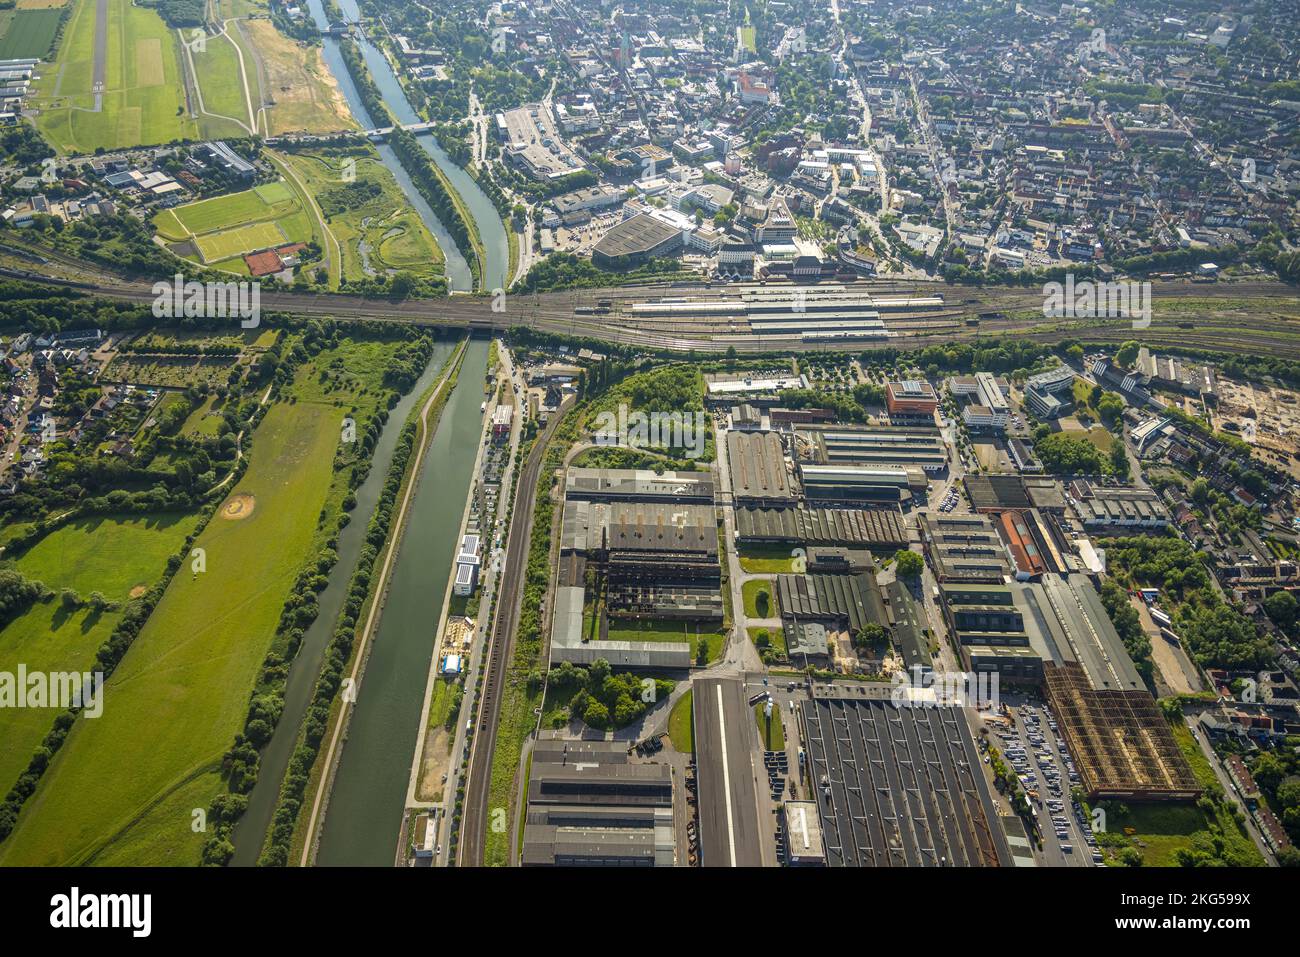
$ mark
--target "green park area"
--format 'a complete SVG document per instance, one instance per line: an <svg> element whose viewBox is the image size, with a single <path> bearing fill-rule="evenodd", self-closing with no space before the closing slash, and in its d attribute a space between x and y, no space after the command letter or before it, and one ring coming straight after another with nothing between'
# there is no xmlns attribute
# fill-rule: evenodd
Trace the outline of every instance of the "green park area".
<svg viewBox="0 0 1300 957"><path fill-rule="evenodd" d="M108 0L102 62L96 63L96 0L73 0L75 5L66 24L53 62L43 68L31 105L37 109L36 126L60 153L81 153L167 143L177 139L198 139L199 127L186 111L177 36L153 9L132 4L129 0Z"/></svg>
<svg viewBox="0 0 1300 957"><path fill-rule="evenodd" d="M28 579L41 582L51 593L48 599L34 603L0 628L0 672L15 673L20 663L30 672L84 672L93 666L96 651L119 621L123 604L142 593L163 575L168 558L176 552L196 521L193 515L173 513L153 516L100 515L77 519L52 530L16 559L16 569ZM26 766L35 749L51 728L57 709L15 709L0 711L0 786L7 790Z"/></svg>
<svg viewBox="0 0 1300 957"><path fill-rule="evenodd" d="M371 145L354 146L287 153L284 158L298 174L320 207L328 227L342 250L342 286L405 271L423 278L442 277L445 259L436 241Z"/></svg>
<svg viewBox="0 0 1300 957"><path fill-rule="evenodd" d="M383 378L396 359L400 343L344 341L305 362L253 434L249 467L194 543L204 558L202 571L183 565L107 684L102 717L77 722L19 817L17 829L0 848L0 864L194 865L206 835L191 828L194 809L206 809L225 788L220 761L242 728L267 652L286 640L277 626L304 561L317 554L334 527L347 493L348 462L339 463L340 424L347 414L365 422L388 394Z"/></svg>

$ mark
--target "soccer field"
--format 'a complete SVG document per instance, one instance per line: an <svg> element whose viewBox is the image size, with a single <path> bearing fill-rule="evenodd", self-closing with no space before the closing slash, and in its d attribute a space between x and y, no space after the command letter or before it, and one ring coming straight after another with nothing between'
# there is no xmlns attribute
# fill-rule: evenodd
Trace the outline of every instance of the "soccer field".
<svg viewBox="0 0 1300 957"><path fill-rule="evenodd" d="M281 245L289 240L285 234L275 222L262 222L197 237L194 241L204 262L212 263L246 253Z"/></svg>
<svg viewBox="0 0 1300 957"><path fill-rule="evenodd" d="M196 235L271 218L274 212L271 205L265 202L257 189L221 196L178 207L173 210L177 220L188 232Z"/></svg>

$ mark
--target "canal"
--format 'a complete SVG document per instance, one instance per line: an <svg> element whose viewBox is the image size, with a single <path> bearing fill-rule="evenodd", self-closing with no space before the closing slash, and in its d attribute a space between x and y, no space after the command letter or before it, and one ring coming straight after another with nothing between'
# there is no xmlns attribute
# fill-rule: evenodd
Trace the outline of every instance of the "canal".
<svg viewBox="0 0 1300 957"><path fill-rule="evenodd" d="M416 384L393 408L377 442L368 475L356 490L351 522L339 533L337 549L338 558L329 573L326 588L318 595L319 613L305 634L287 677L283 712L270 741L261 754L259 779L250 795L248 808L234 830L234 866L255 866L272 819L285 771L292 755L328 644L343 604L365 534L392 462L394 450L406 419L417 400L433 384L455 345L451 342L437 343L431 360Z"/></svg>
<svg viewBox="0 0 1300 957"><path fill-rule="evenodd" d="M421 134L417 139L461 197L475 223L485 254L484 274L481 288L488 291L506 287L509 264L509 246L504 224L491 201L466 170L455 164L431 134ZM473 279L469 264L457 248L453 239L414 186L392 150L385 144L376 144L383 161L393 174L408 199L429 225L446 256L449 288L459 293L473 290ZM400 125L423 121L411 106L384 53L363 37L357 37L356 41L373 79L387 107ZM364 129L370 129L382 125L368 114L361 101L334 37L323 36L324 61L336 78L354 116ZM359 23L361 18L356 0L339 0L345 23ZM317 26L324 30L328 25L321 0L308 0L308 5Z"/></svg>
<svg viewBox="0 0 1300 957"><path fill-rule="evenodd" d="M457 385L448 402L424 460L398 555L391 569L387 597L364 671L323 822L316 864L323 866L393 866L433 647L483 426L482 403L489 342L470 340Z"/></svg>

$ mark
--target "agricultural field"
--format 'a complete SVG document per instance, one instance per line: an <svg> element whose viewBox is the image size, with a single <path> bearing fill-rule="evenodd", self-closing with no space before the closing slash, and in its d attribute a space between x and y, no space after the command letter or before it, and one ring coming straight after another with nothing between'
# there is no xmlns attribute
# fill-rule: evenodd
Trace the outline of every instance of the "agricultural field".
<svg viewBox="0 0 1300 957"><path fill-rule="evenodd" d="M12 673L20 662L31 671L86 671L93 663L96 650L111 633L121 615L120 608L64 608L59 592L70 587L84 600L96 590L117 607L144 591L163 574L168 558L175 553L194 526L195 516L174 513L151 516L91 516L57 527L18 558L16 566L27 577L42 582L56 593L50 600L33 605L27 612L0 630L0 670ZM47 709L5 709L0 720L0 787L7 789L26 766L31 754L51 727L55 711Z"/></svg>
<svg viewBox="0 0 1300 957"><path fill-rule="evenodd" d="M41 9L21 9L0 11L0 59L44 58L48 54L53 43L62 11L58 6Z"/></svg>
<svg viewBox="0 0 1300 957"><path fill-rule="evenodd" d="M160 212L153 217L153 224L158 233L176 253L219 268L246 273L241 255L294 242L309 242L316 238L312 215L307 212L294 191L280 180L247 190L203 200Z"/></svg>
<svg viewBox="0 0 1300 957"><path fill-rule="evenodd" d="M177 37L154 10L135 6L128 0L105 0L107 16L101 25L96 14L97 0L72 0L76 5L63 32L54 62L45 68L31 104L38 109L37 126L59 153L90 153L98 148L111 149L166 143L176 139L198 139L198 123L186 113ZM102 30L102 45L95 41Z"/></svg>
<svg viewBox="0 0 1300 957"><path fill-rule="evenodd" d="M406 270L422 277L437 277L443 275L444 256L433 236L407 200L373 148L368 145L347 150L325 150L287 154L285 158L318 202L330 231L338 242L342 253L342 278L346 283ZM355 179L346 182L345 172Z"/></svg>

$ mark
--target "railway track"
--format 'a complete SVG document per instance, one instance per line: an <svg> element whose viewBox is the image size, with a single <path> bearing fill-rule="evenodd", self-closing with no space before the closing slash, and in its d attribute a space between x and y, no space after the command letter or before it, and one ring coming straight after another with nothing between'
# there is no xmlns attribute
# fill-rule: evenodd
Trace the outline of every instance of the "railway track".
<svg viewBox="0 0 1300 957"><path fill-rule="evenodd" d="M458 845L458 863L462 866L479 866L483 864L488 824L494 813L488 805L501 704L515 644L515 634L521 609L538 483L549 443L560 423L571 407L571 397L550 420L533 445L517 484L497 607L476 708L464 808Z"/></svg>
<svg viewBox="0 0 1300 957"><path fill-rule="evenodd" d="M686 352L718 353L734 346L739 353L866 351L879 348L913 349L994 335L1019 335L1046 343L1072 337L1101 342L1116 341L1117 331L1128 323L1062 321L1048 331L1041 327L1054 321L1042 316L1043 293L1037 288L952 286L942 282L879 282L859 283L864 292L877 296L942 294L946 300L943 308L889 316L889 326L896 334L886 339L855 339L806 342L797 337L756 335L745 321L704 316L633 320L625 307L635 301L667 296L711 299L734 294L749 286L654 283L637 286L507 295L503 312L494 311L492 298L460 295L443 299L394 302L338 294L267 292L261 296L262 308L297 315L463 329L501 335L513 326L637 347ZM1154 345L1197 347L1238 353L1267 352L1300 358L1300 322L1268 314L1270 300L1297 300L1296 288L1278 282L1254 280L1208 284L1177 281L1152 283L1153 301L1193 298L1223 302L1221 309L1209 305L1204 314L1178 313L1193 327L1164 333L1173 324L1165 317L1140 337ZM90 295L143 304L154 302L152 287L144 283L116 282L78 287ZM578 309L605 304L600 314Z"/></svg>

